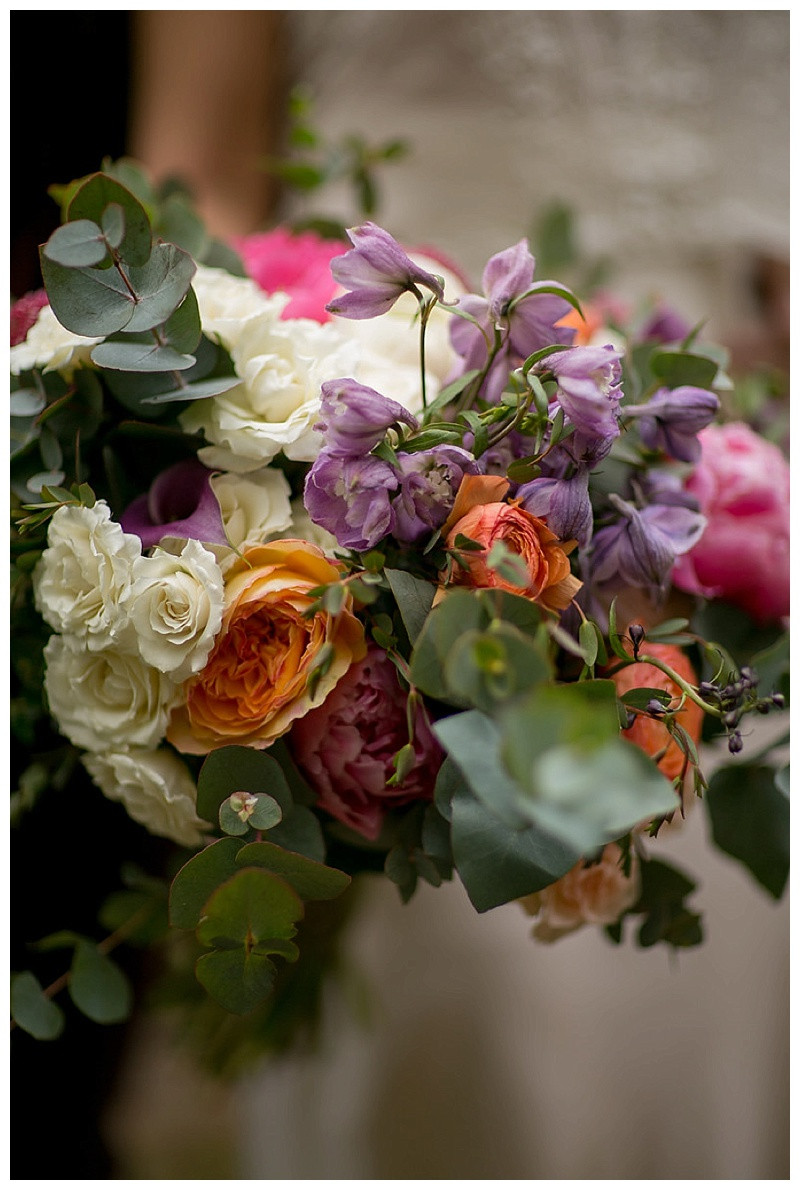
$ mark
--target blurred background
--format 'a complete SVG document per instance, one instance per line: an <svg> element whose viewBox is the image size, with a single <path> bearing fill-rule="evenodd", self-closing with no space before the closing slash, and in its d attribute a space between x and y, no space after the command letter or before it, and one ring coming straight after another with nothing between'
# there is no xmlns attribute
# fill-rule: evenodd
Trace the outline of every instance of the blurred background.
<svg viewBox="0 0 800 1190"><path fill-rule="evenodd" d="M160 178L178 174L189 184L212 233L227 238L315 214L355 223L354 204L373 202L376 220L407 245L437 248L477 282L487 258L528 234L533 252L546 215L578 240L571 264L603 276L608 289L630 303L657 296L731 350L734 369L759 372L783 396L789 353L789 15L788 11L95 11L17 10L11 14L11 292L16 297L39 284L36 249L59 221L46 187L98 169L103 157L134 156ZM320 1054L269 1061L242 1082L217 1083L175 1042L168 1017L147 1012L120 1033L55 1043L49 1057L18 1075L19 1177L64 1176L64 1150L34 1148L45 1085L66 1136L78 1130L95 1138L70 1156L70 1176L130 1178L784 1178L788 1176L788 898L776 906L741 867L710 848L701 806L663 844L678 863L698 876L707 937L703 946L679 956L614 946L588 929L548 947L529 939L530 922L515 904L477 916L459 885L421 891L403 908L392 885L365 888L346 937L346 952L370 1020L360 1024L344 991L332 990ZM358 192L358 168L320 185L287 167L298 110L304 110L324 142L375 168L376 193ZM407 143L373 162L363 147Z"/></svg>

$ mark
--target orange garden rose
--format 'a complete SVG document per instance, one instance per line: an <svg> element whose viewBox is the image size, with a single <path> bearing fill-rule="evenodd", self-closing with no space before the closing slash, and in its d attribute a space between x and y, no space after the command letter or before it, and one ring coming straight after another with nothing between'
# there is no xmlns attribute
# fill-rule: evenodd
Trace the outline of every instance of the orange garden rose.
<svg viewBox="0 0 800 1190"><path fill-rule="evenodd" d="M317 547L304 540L286 539L248 549L226 575L225 602L221 630L204 669L185 686L185 703L174 712L167 733L167 740L184 753L201 754L224 744L241 744L265 749L287 730L293 721L321 703L354 661L362 659L366 650L363 627L353 614L350 596L336 618L321 610L306 618L303 614L314 601L309 591L340 579L340 572ZM322 648L329 645L332 649L331 661L311 696L306 683Z"/></svg>
<svg viewBox="0 0 800 1190"><path fill-rule="evenodd" d="M583 584L571 573L568 555L576 542L562 543L543 521L512 502L502 500L509 488L508 482L500 476L467 476L462 480L453 509L442 530L447 549L457 549L456 540L461 534L484 547L482 551L459 551L466 570L456 567L450 581L476 587L498 587L527 597L551 610L564 610ZM522 559L530 577L528 585L523 587L511 583L486 564L487 555L496 542L501 542Z"/></svg>
<svg viewBox="0 0 800 1190"><path fill-rule="evenodd" d="M661 722L645 715L637 715L632 726L622 733L651 757L656 757L666 746L666 751L657 766L670 781L679 777L686 761L684 753ZM659 669L647 663L641 662L616 670L612 676L619 695L637 687L650 687L662 690L679 699L682 693L676 683ZM689 660L679 647L674 645L645 642L643 650L667 664L685 680L692 684L696 684L696 676ZM704 712L688 697L676 720L695 743L699 741Z"/></svg>

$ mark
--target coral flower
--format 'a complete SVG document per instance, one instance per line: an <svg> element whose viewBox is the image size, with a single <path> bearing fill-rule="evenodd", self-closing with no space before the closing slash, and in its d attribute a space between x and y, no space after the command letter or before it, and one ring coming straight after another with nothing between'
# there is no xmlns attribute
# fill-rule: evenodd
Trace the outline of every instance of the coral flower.
<svg viewBox="0 0 800 1190"><path fill-rule="evenodd" d="M465 569L455 568L451 582L477 587L498 587L527 597L551 610L562 610L568 606L581 586L580 580L572 575L567 555L576 542L562 543L540 518L533 516L514 502L506 503L503 499L510 485L500 476L468 476L462 480L453 509L443 528L447 548L458 551ZM488 565L487 558L493 546L500 542L521 559L530 577L526 585L514 584ZM460 551L455 543L461 535L484 547L479 551Z"/></svg>
<svg viewBox="0 0 800 1190"><path fill-rule="evenodd" d="M321 610L304 616L314 601L309 591L340 579L340 574L317 547L306 541L287 539L248 549L227 574L222 628L204 669L186 685L186 703L174 713L166 737L180 751L199 755L219 746L236 743L265 749L289 728L292 722L323 701L353 662L362 659L366 650L363 628L352 612L352 602L348 595L340 613L334 617ZM322 675L312 695L308 681L316 662Z"/></svg>
<svg viewBox="0 0 800 1190"><path fill-rule="evenodd" d="M636 715L633 725L622 734L653 758L666 749L657 766L670 781L679 777L685 765L685 754L661 721L645 715ZM622 695L629 690L639 687L649 687L664 691L678 699L682 693L676 683L659 669L648 663L640 662L620 669L612 675L618 694ZM664 662L690 684L695 684L697 679L692 665L681 649L673 645L645 642L644 651ZM677 716L677 721L695 743L699 742L704 711L688 698Z"/></svg>

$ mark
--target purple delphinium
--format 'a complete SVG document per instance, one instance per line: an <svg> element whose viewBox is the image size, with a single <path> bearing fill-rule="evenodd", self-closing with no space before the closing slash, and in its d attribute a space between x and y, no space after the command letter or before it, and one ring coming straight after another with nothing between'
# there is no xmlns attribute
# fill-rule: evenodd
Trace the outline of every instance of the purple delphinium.
<svg viewBox="0 0 800 1190"><path fill-rule="evenodd" d="M136 498L126 509L119 520L124 531L139 536L144 549L157 545L163 537L193 538L204 543L226 545L228 540L223 524L219 503L210 485L211 471L194 458L172 465L157 476L147 492Z"/></svg>
<svg viewBox="0 0 800 1190"><path fill-rule="evenodd" d="M517 488L516 497L526 511L545 520L548 526L562 541L576 540L583 549L590 543L593 529L593 512L588 489L588 472L584 467L569 478L539 477Z"/></svg>
<svg viewBox="0 0 800 1190"><path fill-rule="evenodd" d="M397 489L399 481L395 470L386 462L368 454L348 457L323 451L314 462L306 478L304 492L304 503L311 520L335 536L341 546L361 552L369 550L394 529L394 513L390 500L390 493Z"/></svg>
<svg viewBox="0 0 800 1190"><path fill-rule="evenodd" d="M555 283L548 281L534 282L535 259L530 252L525 238L515 245L495 255L488 261L482 277L483 295L469 294L459 298L458 305L474 322L454 315L450 329L452 347L463 360L464 371L485 368L497 328L505 332L504 341L492 362L482 389L482 396L491 403L496 403L507 381L509 373L537 350L555 344L571 345L575 334L574 328L555 325L572 309L568 300L546 291Z"/></svg>
<svg viewBox="0 0 800 1190"><path fill-rule="evenodd" d="M615 524L600 529L594 536L590 560L592 583L599 584L614 582L635 587L665 588L672 568L677 557L689 551L701 537L706 523L705 517L694 510L676 505L651 504L641 510L613 493L610 500L621 516Z"/></svg>
<svg viewBox="0 0 800 1190"><path fill-rule="evenodd" d="M372 222L365 223L346 232L354 247L331 261L331 273L339 285L349 291L332 299L325 308L328 312L351 319L365 319L378 316L389 310L403 293L421 286L442 300L444 296L441 280L415 264L390 234Z"/></svg>
<svg viewBox="0 0 800 1190"><path fill-rule="evenodd" d="M465 474L478 474L481 469L472 455L461 447L445 444L425 451L399 454L400 474L400 490L392 502L395 521L394 536L401 542L412 543L441 526L452 509L457 491Z"/></svg>
<svg viewBox="0 0 800 1190"><path fill-rule="evenodd" d="M661 388L645 404L625 407L624 415L637 417L640 437L645 446L652 450L661 450L671 458L686 462L697 462L701 455L701 446L696 435L712 422L719 409L719 400L715 394L705 389L692 386L681 386L674 389Z"/></svg>
<svg viewBox="0 0 800 1190"><path fill-rule="evenodd" d="M366 454L384 439L387 430L393 425L402 423L414 429L418 426L417 420L405 407L349 377L326 382L321 386L321 418L313 427L324 435L325 441L324 449L329 453L350 456Z"/></svg>

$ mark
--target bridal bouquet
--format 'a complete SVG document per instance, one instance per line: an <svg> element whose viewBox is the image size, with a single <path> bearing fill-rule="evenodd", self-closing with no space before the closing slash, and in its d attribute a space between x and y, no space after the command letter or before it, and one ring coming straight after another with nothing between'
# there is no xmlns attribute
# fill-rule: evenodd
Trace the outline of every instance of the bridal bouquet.
<svg viewBox="0 0 800 1190"><path fill-rule="evenodd" d="M165 840L164 871L137 874L101 908L96 937L65 929L32 943L65 953L64 975L45 989L33 969L14 972L11 1003L15 1023L41 1039L62 1029L61 989L93 1020L120 1020L130 1008L130 986L110 953L123 942L163 948L163 983L217 1023L239 1018L244 1035L272 1040L315 999L352 885L388 878L407 901L419 884L459 880L478 913L518 901L536 939L551 941L591 922L616 942L689 947L703 939L693 880L659 857L659 840L689 813L709 813L713 844L744 864L768 893L781 897L788 873L788 779L773 745L751 747L752 724L788 699L788 469L782 450L725 412L726 354L669 310L628 319L603 296L584 302L561 282L539 277L526 239L494 254L477 285L430 248L418 253L369 221L335 241L281 227L228 247L211 240L180 192L157 192L134 163L122 160L56 191L63 222L40 251L44 288L12 306L11 405L13 729L21 754L14 821L86 770L94 786L74 816L91 830L92 798L118 801L140 830Z"/></svg>

